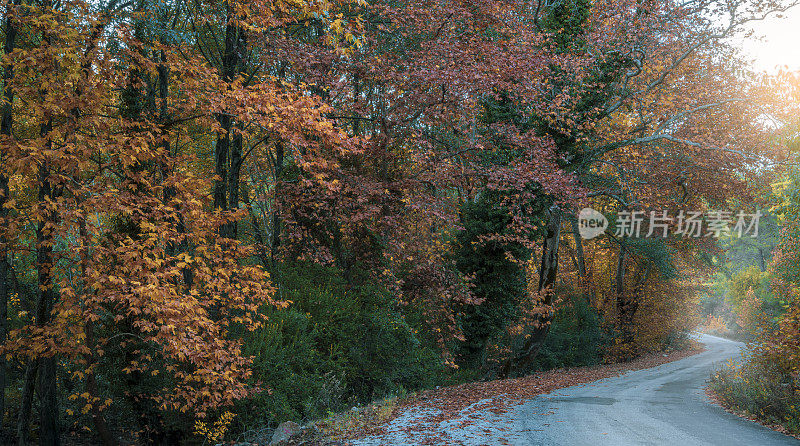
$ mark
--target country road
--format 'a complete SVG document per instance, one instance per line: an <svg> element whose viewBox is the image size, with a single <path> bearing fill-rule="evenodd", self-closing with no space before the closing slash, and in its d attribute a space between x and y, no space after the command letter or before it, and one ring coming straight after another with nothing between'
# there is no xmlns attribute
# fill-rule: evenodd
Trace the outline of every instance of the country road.
<svg viewBox="0 0 800 446"><path fill-rule="evenodd" d="M739 355L740 343L708 335L698 335L697 339L706 345L707 350L700 354L652 368L629 372L620 376L557 390L529 400L502 415L481 414L479 421L468 424L459 419L434 425L427 434L410 436L409 427L426 414L409 413L394 420L386 435L364 439L355 443L360 445L417 444L506 445L742 445L800 445L799 441L728 413L708 401L703 389L713 367ZM448 440L437 441L437 434Z"/></svg>
<svg viewBox="0 0 800 446"><path fill-rule="evenodd" d="M529 401L517 407L512 416L514 431L519 432L512 444L538 445L746 445L799 445L800 441L735 416L708 402L703 389L713 366L738 356L741 343L707 335L699 335L698 340L707 345L707 352L653 368L631 372L621 376L584 385L565 388Z"/></svg>

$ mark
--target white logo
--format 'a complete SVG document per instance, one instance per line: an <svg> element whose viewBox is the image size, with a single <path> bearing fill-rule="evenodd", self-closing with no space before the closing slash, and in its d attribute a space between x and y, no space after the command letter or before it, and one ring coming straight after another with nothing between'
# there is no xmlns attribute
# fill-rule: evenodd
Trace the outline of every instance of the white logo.
<svg viewBox="0 0 800 446"><path fill-rule="evenodd" d="M578 215L579 231L581 237L588 240L603 234L608 227L609 223L605 216L601 213L591 208L583 208Z"/></svg>

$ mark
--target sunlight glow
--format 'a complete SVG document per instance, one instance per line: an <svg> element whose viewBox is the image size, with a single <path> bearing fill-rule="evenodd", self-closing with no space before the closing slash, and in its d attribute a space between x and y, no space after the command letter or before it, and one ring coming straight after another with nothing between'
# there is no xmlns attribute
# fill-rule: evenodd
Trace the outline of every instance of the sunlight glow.
<svg viewBox="0 0 800 446"><path fill-rule="evenodd" d="M747 39L739 38L738 40L747 58L753 60L753 66L756 70L774 73L782 69L792 71L800 70L800 6L785 13L783 17L773 17L753 24L751 28L754 32L753 36Z"/></svg>

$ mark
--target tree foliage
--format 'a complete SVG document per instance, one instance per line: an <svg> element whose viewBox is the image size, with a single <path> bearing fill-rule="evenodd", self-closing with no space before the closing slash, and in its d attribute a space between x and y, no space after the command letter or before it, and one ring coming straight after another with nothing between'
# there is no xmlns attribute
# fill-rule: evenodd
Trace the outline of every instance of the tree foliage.
<svg viewBox="0 0 800 446"><path fill-rule="evenodd" d="M459 379L527 373L542 368L629 357L665 347L694 323L687 313L702 260L719 247L682 238L639 241L606 236L586 242L577 235L576 212L587 205L606 213L679 207L706 210L731 202L744 187L762 181L763 164L777 157L762 116L769 103L763 85L741 71L742 61L726 39L747 23L788 7L793 2L560 1L296 1L4 1L3 96L0 120L0 328L4 360L0 365L0 398L17 424L1 428L18 445L31 440L31 417L36 413L35 441L55 445L66 430L86 426L104 445L125 442L171 444L220 438L278 420L309 418L371 399ZM791 235L785 235L774 268L790 284Z"/></svg>

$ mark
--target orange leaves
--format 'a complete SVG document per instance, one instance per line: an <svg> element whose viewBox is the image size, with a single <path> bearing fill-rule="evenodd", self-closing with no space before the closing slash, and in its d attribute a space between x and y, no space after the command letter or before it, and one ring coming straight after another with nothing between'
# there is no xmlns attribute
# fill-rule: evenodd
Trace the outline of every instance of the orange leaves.
<svg viewBox="0 0 800 446"><path fill-rule="evenodd" d="M238 241L219 238L218 228L226 222L241 220L243 212L215 212L207 210L209 177L191 174L198 161L173 149L195 130L192 116L207 116L230 107L259 123L276 122L279 131L288 134L302 126L336 132L314 121L312 114L320 115L316 101L272 86L241 87L219 94L212 69L182 60L178 49L161 47L174 75L187 74L178 92L163 104L177 123L158 122L154 115L133 119L119 111L119 92L129 88L126 70L119 66L120 53L114 53L106 33L91 41L93 17L77 9L64 22L45 15L26 15L26 25L56 34L51 45L13 53L17 75L12 83L17 95L16 139L3 141L3 171L12 174L13 198L4 203L14 216L5 228L12 228L20 249L31 232L22 222L42 222L43 245L54 248L54 260L43 266L52 271L53 280L41 286L58 294L47 323L31 319L29 314L20 312L21 327L11 332L1 352L23 362L57 355L77 380L89 383L88 369L98 364L119 374L147 376L153 393L140 396L183 412L206 412L227 405L253 391L247 384L250 361L229 333L240 326L251 329L261 324L260 306L286 304L275 301L268 275L261 266L249 264L253 249ZM46 182L64 192L35 199L25 196L25 188L42 187L43 165L48 167ZM84 413L112 404L108 399L83 393L70 399L85 401L80 410ZM159 67L137 58L142 72ZM118 38L131 42L123 29Z"/></svg>

